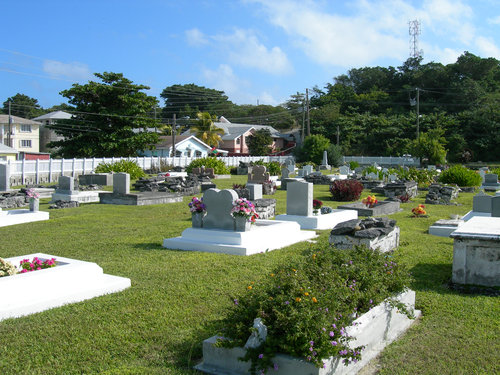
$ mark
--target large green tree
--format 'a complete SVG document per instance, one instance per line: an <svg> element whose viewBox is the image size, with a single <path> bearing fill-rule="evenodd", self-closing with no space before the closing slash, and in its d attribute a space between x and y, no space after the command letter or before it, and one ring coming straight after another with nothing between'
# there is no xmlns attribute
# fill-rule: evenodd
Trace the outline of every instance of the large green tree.
<svg viewBox="0 0 500 375"><path fill-rule="evenodd" d="M264 128L258 130L253 134L247 137L246 136L246 141L249 151L250 155L259 156L264 156L268 155L271 151L271 146L273 142L273 139L269 130Z"/></svg>
<svg viewBox="0 0 500 375"><path fill-rule="evenodd" d="M23 94L17 93L17 94L7 99L3 104L3 113L8 114L9 112L9 100L10 102L11 109L10 111L11 115L29 119L36 117L44 113L43 109L41 107L38 103L38 100Z"/></svg>
<svg viewBox="0 0 500 375"><path fill-rule="evenodd" d="M76 108L72 119L64 121L63 127L60 123L53 125L53 129L65 139L60 141L50 142L49 147L58 148L57 155L64 157L87 157L136 156L138 151L153 148L158 141L158 135L152 132L142 131L148 128L153 128L160 125L154 118L147 115L158 103L156 98L148 95L142 91L150 88L146 86L135 84L120 73L105 72L94 74L101 82L90 81L85 85L75 84L70 89L62 91L61 95L68 98L69 103Z"/></svg>

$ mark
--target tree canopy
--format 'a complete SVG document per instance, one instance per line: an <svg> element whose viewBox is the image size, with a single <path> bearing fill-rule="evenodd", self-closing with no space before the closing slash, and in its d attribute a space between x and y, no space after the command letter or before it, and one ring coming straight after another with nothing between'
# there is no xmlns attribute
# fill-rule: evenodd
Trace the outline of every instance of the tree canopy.
<svg viewBox="0 0 500 375"><path fill-rule="evenodd" d="M11 104L11 109L10 111L11 115L29 119L39 116L44 113L43 109L41 107L38 103L38 100L23 94L17 93L17 94L3 102L3 113L8 114L9 112L9 100Z"/></svg>
<svg viewBox="0 0 500 375"><path fill-rule="evenodd" d="M258 130L253 134L247 137L246 138L246 143L248 147L250 155L259 156L264 156L268 155L271 151L271 146L273 142L273 139L269 130L264 128Z"/></svg>
<svg viewBox="0 0 500 375"><path fill-rule="evenodd" d="M49 143L49 147L58 148L57 154L63 157L88 157L135 156L138 151L153 148L158 141L158 135L153 132L140 131L144 129L153 128L160 124L146 114L159 103L156 98L146 94L142 91L150 88L146 86L135 84L120 73L103 72L94 74L101 82L90 81L85 85L75 84L69 89L62 91L61 95L69 99L69 103L75 107L72 119L51 126L59 135L64 136L63 140Z"/></svg>

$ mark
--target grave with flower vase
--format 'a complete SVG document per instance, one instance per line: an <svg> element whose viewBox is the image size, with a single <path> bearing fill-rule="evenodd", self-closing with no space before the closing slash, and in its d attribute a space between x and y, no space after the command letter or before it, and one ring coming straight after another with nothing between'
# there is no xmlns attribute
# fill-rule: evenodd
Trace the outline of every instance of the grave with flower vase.
<svg viewBox="0 0 500 375"><path fill-rule="evenodd" d="M235 187L233 184L233 189L237 194L239 198L244 198L249 200L253 203L254 207L259 219L270 219L274 218L275 214L276 204L276 199L267 198L263 198L262 189L263 185L259 184L250 183L242 187Z"/></svg>
<svg viewBox="0 0 500 375"><path fill-rule="evenodd" d="M49 212L39 211L39 194L33 189L26 189L26 197L22 199L24 200L28 199L29 205L29 209L23 209L3 210L0 207L0 227L13 225L31 222L49 220Z"/></svg>
<svg viewBox="0 0 500 375"><path fill-rule="evenodd" d="M126 173L115 173L113 176L113 192L103 192L99 193L100 204L131 205L148 205L169 203L182 202L183 198L180 194L167 192L144 192L130 193L130 175Z"/></svg>
<svg viewBox="0 0 500 375"><path fill-rule="evenodd" d="M170 249L211 252L239 255L248 255L277 249L316 237L314 232L302 231L298 223L256 219L253 225L250 221L255 209L252 203L244 199L239 199L235 191L231 189L224 190L210 189L203 194L203 203L207 211L201 213L201 227L193 227L185 229L179 237L163 239L163 247Z"/></svg>
<svg viewBox="0 0 500 375"><path fill-rule="evenodd" d="M0 305L0 320L28 315L56 307L89 299L106 294L118 292L131 286L130 279L121 277L104 274L103 269L94 263L41 253L32 254L3 259L15 266L20 264L25 259L32 263L36 257L42 262L46 262L55 258L55 267L37 270L30 272L16 274L0 278L0 285L3 301ZM33 269L38 268L35 263Z"/></svg>
<svg viewBox="0 0 500 375"><path fill-rule="evenodd" d="M325 210L321 211L322 202L313 200L313 184L305 181L296 181L289 184L287 190L287 214L276 215L276 220L296 222L300 225L301 229L311 229L315 230L330 229L339 223L349 220L356 219L358 216L357 212L350 210L332 209L327 212ZM316 202L316 206L312 205Z"/></svg>
<svg viewBox="0 0 500 375"><path fill-rule="evenodd" d="M265 166L257 165L252 168L251 173L248 173L247 185L250 184L262 184L262 191L264 195L271 195L275 194L277 186L277 182L272 178L275 176L270 176L269 172L267 172L267 168Z"/></svg>
<svg viewBox="0 0 500 375"><path fill-rule="evenodd" d="M377 218L357 219L344 222L337 225L333 228L330 234L329 241L336 249L350 249L356 246L365 246L373 250L377 250L381 252L386 252L391 251L399 246L400 228L396 226L396 221L385 217L381 218Z"/></svg>
<svg viewBox="0 0 500 375"><path fill-rule="evenodd" d="M386 200L384 201L379 201L372 205L367 205L362 202L356 202L339 206L338 207L339 209L350 210L356 210L359 216L374 216L389 215L401 211L399 202Z"/></svg>
<svg viewBox="0 0 500 375"><path fill-rule="evenodd" d="M363 346L361 361L351 362L346 366L341 357L331 357L325 360L322 368L317 367L305 358L299 358L283 354L276 354L272 359L274 369L268 372L277 375L339 375L356 374L374 358L381 353L383 349L410 328L415 321L409 317L388 301L384 301L374 307L354 320L351 326L345 328L345 335L354 338L349 344L350 349ZM242 375L250 373L250 363L239 359L245 356L248 348L258 347L267 337L266 327L256 319L252 333L244 347L225 348L217 345L217 341L224 338L220 336L213 336L203 341L203 358L201 363L195 366L197 370L210 374L225 374ZM396 301L405 305L406 309L416 318L420 316L421 312L415 309L415 292L410 289L394 297Z"/></svg>
<svg viewBox="0 0 500 375"><path fill-rule="evenodd" d="M80 203L88 203L99 202L99 193L103 193L105 191L96 190L84 191L80 191L77 189L75 189L74 181L73 177L67 176L60 176L58 182L58 187L52 195L51 203L54 203L58 201L70 202L73 201Z"/></svg>

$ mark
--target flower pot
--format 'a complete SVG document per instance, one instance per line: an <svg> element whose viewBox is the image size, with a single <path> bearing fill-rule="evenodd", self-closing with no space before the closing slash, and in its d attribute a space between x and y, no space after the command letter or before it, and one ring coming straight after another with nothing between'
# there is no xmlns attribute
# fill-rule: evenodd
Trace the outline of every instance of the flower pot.
<svg viewBox="0 0 500 375"><path fill-rule="evenodd" d="M30 198L29 201L29 210L32 212L37 212L39 209L39 199L34 198Z"/></svg>
<svg viewBox="0 0 500 375"><path fill-rule="evenodd" d="M251 223L246 216L236 216L234 217L235 231L242 232L244 232L250 230L251 226Z"/></svg>
<svg viewBox="0 0 500 375"><path fill-rule="evenodd" d="M319 216L320 214L320 210L316 209L313 209L313 215L315 216Z"/></svg>
<svg viewBox="0 0 500 375"><path fill-rule="evenodd" d="M192 215L192 227L195 228L202 228L203 226L203 217L205 216L205 212L193 212Z"/></svg>

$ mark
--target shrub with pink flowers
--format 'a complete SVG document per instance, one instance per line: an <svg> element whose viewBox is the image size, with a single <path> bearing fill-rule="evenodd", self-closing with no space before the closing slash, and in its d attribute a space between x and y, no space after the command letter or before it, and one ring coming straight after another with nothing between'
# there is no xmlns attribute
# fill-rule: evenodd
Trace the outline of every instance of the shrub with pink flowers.
<svg viewBox="0 0 500 375"><path fill-rule="evenodd" d="M337 180L333 181L330 187L330 192L332 195L332 200L337 201L355 201L359 199L363 190L363 186L361 182L353 179L349 179L345 180Z"/></svg>
<svg viewBox="0 0 500 375"><path fill-rule="evenodd" d="M25 259L21 260L20 265L21 269L20 273L24 273L29 272L45 269L55 267L56 265L56 259L54 258L49 259L41 261L38 257L34 257L31 261L29 259Z"/></svg>
<svg viewBox="0 0 500 375"><path fill-rule="evenodd" d="M26 196L30 199L38 199L40 197L39 193L38 193L32 188L26 190Z"/></svg>

